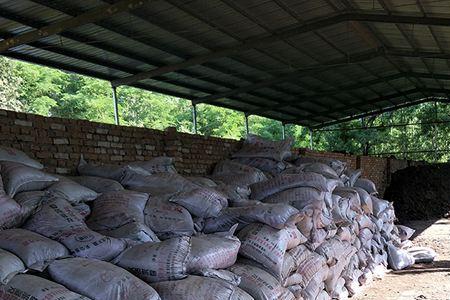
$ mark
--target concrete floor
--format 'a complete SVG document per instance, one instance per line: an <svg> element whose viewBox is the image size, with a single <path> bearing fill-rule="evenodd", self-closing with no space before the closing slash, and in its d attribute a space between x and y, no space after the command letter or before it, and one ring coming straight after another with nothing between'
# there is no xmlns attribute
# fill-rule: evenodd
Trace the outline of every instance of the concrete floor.
<svg viewBox="0 0 450 300"><path fill-rule="evenodd" d="M390 272L381 280L375 281L367 287L358 295L353 298L359 300L442 300L450 300L450 219L442 219L431 221L415 221L411 222L407 225L417 230L416 235L413 241L414 245L432 247L438 254L437 259L431 264L420 264L406 270Z"/></svg>

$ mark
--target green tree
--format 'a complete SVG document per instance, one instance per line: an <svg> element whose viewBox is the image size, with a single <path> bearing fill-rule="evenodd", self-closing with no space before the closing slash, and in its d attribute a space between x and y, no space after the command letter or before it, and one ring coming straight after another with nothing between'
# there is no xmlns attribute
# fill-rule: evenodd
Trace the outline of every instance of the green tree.
<svg viewBox="0 0 450 300"><path fill-rule="evenodd" d="M93 78L71 74L70 74L67 81L63 87L63 93L57 101L58 105L53 108L52 112L54 116L69 118L85 119L105 123L114 123L114 114L111 89L107 81L101 81Z"/></svg>
<svg viewBox="0 0 450 300"><path fill-rule="evenodd" d="M168 127L176 127L181 131L190 131L189 124L190 112L188 102L169 96L159 94L130 87L118 88L119 106L119 113L122 124L130 126L137 126L157 129L162 130Z"/></svg>
<svg viewBox="0 0 450 300"><path fill-rule="evenodd" d="M280 140L282 137L282 124L278 121L277 121L263 117L257 116L249 116L249 129L250 133L258 135L263 137L267 139Z"/></svg>
<svg viewBox="0 0 450 300"><path fill-rule="evenodd" d="M5 58L0 57L0 108L10 110L20 110L24 107L19 99L20 84L21 82L20 74L18 73L14 62Z"/></svg>
<svg viewBox="0 0 450 300"><path fill-rule="evenodd" d="M197 111L198 129L200 134L211 136L239 139L245 135L245 122L243 113L227 109L204 104L202 104L197 107L198 113Z"/></svg>
<svg viewBox="0 0 450 300"><path fill-rule="evenodd" d="M65 81L66 73L56 70L40 66L22 62L16 62L16 69L22 79L19 92L19 98L23 106L23 110L26 112L34 113L46 116L52 116L51 109L58 105L56 101L62 94L62 90L61 86Z"/></svg>

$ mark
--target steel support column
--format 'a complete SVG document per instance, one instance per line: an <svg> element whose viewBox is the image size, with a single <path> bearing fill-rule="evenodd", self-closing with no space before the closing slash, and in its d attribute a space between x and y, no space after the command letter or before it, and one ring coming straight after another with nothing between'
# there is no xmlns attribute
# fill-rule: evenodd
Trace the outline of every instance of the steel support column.
<svg viewBox="0 0 450 300"><path fill-rule="evenodd" d="M282 123L282 139L284 140L286 137L286 131L285 133L286 130L285 125L286 124Z"/></svg>
<svg viewBox="0 0 450 300"><path fill-rule="evenodd" d="M197 108L196 104L192 103L192 109L193 125L193 132L194 134L198 134L197 125Z"/></svg>
<svg viewBox="0 0 450 300"><path fill-rule="evenodd" d="M403 127L402 136L402 145L403 159L406 160L407 158L407 153L408 149L407 132L407 126ZM404 118L403 111L401 117L401 122L404 123L405 123Z"/></svg>
<svg viewBox="0 0 450 300"><path fill-rule="evenodd" d="M432 144L434 151L435 149L434 156L434 162L436 163L438 162L437 141L437 137L438 131L437 126L435 123L433 126L432 124L433 133ZM438 114L437 101L435 101L434 104L434 121L436 122L438 119Z"/></svg>
<svg viewBox="0 0 450 300"><path fill-rule="evenodd" d="M119 118L118 105L117 88L113 86L112 87L113 104L114 106L114 114L115 124L118 125L119 125Z"/></svg>
<svg viewBox="0 0 450 300"><path fill-rule="evenodd" d="M246 136L248 136L250 132L249 131L249 121L248 119L249 115L245 113L244 115L245 119L245 126L246 132Z"/></svg>

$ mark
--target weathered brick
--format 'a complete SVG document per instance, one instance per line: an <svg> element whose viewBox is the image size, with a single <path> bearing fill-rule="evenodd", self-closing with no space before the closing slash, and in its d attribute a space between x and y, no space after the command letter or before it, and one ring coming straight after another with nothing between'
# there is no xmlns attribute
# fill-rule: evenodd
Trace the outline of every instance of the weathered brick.
<svg viewBox="0 0 450 300"><path fill-rule="evenodd" d="M15 126L16 125L23 126L32 127L33 125L34 124L30 121L23 120L17 119L14 121Z"/></svg>
<svg viewBox="0 0 450 300"><path fill-rule="evenodd" d="M70 169L66 168L57 167L56 169L55 167L55 172L59 174L68 174L70 173Z"/></svg>
<svg viewBox="0 0 450 300"><path fill-rule="evenodd" d="M97 144L99 147L110 147L110 142L104 141L98 141Z"/></svg>
<svg viewBox="0 0 450 300"><path fill-rule="evenodd" d="M56 123L51 123L50 126L51 129L55 130L59 130L64 131L66 130L66 126L62 124Z"/></svg>
<svg viewBox="0 0 450 300"><path fill-rule="evenodd" d="M34 141L34 137L30 135L18 135L17 138L17 140L25 142L30 142Z"/></svg>
<svg viewBox="0 0 450 300"><path fill-rule="evenodd" d="M123 148L123 144L119 143L117 143L111 142L111 147L116 148Z"/></svg>
<svg viewBox="0 0 450 300"><path fill-rule="evenodd" d="M54 153L53 156L54 158L59 159L69 159L69 154L67 153Z"/></svg>
<svg viewBox="0 0 450 300"><path fill-rule="evenodd" d="M49 152L37 152L36 155L37 158L48 158L52 157L52 154Z"/></svg>
<svg viewBox="0 0 450 300"><path fill-rule="evenodd" d="M54 138L53 141L54 144L56 145L69 144L69 140L66 138Z"/></svg>
<svg viewBox="0 0 450 300"><path fill-rule="evenodd" d="M95 129L95 132L99 134L108 134L109 130L105 128L101 128L99 127Z"/></svg>

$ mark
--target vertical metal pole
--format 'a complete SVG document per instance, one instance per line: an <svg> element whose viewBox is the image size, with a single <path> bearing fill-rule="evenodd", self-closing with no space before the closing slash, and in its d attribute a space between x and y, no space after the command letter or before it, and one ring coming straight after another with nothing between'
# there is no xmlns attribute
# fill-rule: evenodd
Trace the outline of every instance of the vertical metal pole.
<svg viewBox="0 0 450 300"><path fill-rule="evenodd" d="M401 121L403 125L403 132L402 130L403 140L402 138L403 142L402 144L403 148L403 159L406 160L407 158L407 151L408 147L407 142L408 144L407 137L407 129L408 129L406 125L405 126L405 121L404 116L402 111L401 120Z"/></svg>
<svg viewBox="0 0 450 300"><path fill-rule="evenodd" d="M313 150L313 130L311 129L309 129L310 139L310 150Z"/></svg>
<svg viewBox="0 0 450 300"><path fill-rule="evenodd" d="M438 153L437 138L438 130L437 130L438 112L437 105L437 101L435 101L434 104L434 114L435 112L434 118L433 133L433 139L432 139L434 151L434 162L436 163L438 160Z"/></svg>
<svg viewBox="0 0 450 300"><path fill-rule="evenodd" d="M192 103L192 110L193 124L193 128L194 134L195 134L199 133L197 131L197 111L196 104Z"/></svg>
<svg viewBox="0 0 450 300"><path fill-rule="evenodd" d="M245 118L245 123L246 135L248 136L250 132L249 129L249 122L248 117L250 116L246 113L244 114Z"/></svg>
<svg viewBox="0 0 450 300"><path fill-rule="evenodd" d="M285 140L286 138L286 131L285 133L286 130L285 125L286 124L282 123L282 139Z"/></svg>
<svg viewBox="0 0 450 300"><path fill-rule="evenodd" d="M361 140L361 151L362 155L365 155L365 145L364 141ZM365 127L364 118L363 116L361 119L360 117L361 127L362 128L364 128Z"/></svg>
<svg viewBox="0 0 450 300"><path fill-rule="evenodd" d="M117 87L113 86L112 87L112 93L113 97L114 111L115 124L118 125L119 125L119 119L118 104L117 91Z"/></svg>

